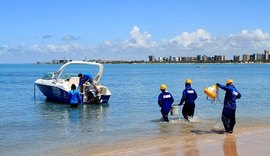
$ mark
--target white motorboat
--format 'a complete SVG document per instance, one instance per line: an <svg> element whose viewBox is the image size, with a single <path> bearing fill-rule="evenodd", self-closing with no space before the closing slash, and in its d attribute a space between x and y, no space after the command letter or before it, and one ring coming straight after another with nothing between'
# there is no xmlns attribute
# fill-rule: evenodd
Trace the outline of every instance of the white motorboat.
<svg viewBox="0 0 270 156"><path fill-rule="evenodd" d="M106 86L104 86L99 83L103 73L104 69L103 65L99 63L94 62L76 61L71 61L61 66L59 70L55 72L50 72L46 74L41 78L36 80L35 83L43 94L49 99L55 101L57 101L63 103L69 103L68 94L68 93L71 89L71 85L74 84L78 87L80 78L78 77L78 73L76 74L70 74L67 76L62 76L63 72L67 66L75 65L92 65L100 67L97 73L93 78L93 83L86 86L85 85L85 89L83 89L82 97L83 103L95 103L99 104L102 103L106 103L108 102L111 95L110 91L109 90ZM97 87L93 87L92 84L94 85Z"/></svg>

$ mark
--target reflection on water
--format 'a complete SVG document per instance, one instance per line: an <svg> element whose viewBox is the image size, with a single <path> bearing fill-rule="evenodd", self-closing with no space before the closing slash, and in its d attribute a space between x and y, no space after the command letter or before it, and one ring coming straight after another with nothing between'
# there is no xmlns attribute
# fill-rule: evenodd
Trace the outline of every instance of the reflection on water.
<svg viewBox="0 0 270 156"><path fill-rule="evenodd" d="M187 156L197 156L199 155L199 151L197 143L197 140L196 140L198 136L196 134L192 133L192 130L196 129L196 127L195 123L191 123L189 124L183 125L183 127L185 131L184 133L188 134L184 136L183 140L184 146L183 144L184 155Z"/></svg>
<svg viewBox="0 0 270 156"><path fill-rule="evenodd" d="M199 151L196 139L196 136L192 136L190 137L185 137L184 140L184 155L187 156L199 156Z"/></svg>
<svg viewBox="0 0 270 156"><path fill-rule="evenodd" d="M160 146L159 153L159 154L164 155L176 155L181 153L185 156L198 156L199 154L199 150L197 142L197 139L198 135L193 133L192 130L197 127L197 123L192 123L184 121L180 121L176 122L177 121L173 122L167 123L164 122L160 124L160 132L161 142L164 142L164 144Z"/></svg>
<svg viewBox="0 0 270 156"><path fill-rule="evenodd" d="M238 156L237 149L237 145L235 136L231 135L226 135L224 139L223 149L224 155L225 156Z"/></svg>
<svg viewBox="0 0 270 156"><path fill-rule="evenodd" d="M107 112L108 112L109 104L91 105L81 105L80 104L78 108L72 108L68 105L56 103L48 101L44 101L42 102L36 103L36 107L43 121L46 121L47 126L57 127L61 128L62 133L71 134L69 133L75 134L79 132L81 133L82 132L86 133L96 131L104 131L105 127L104 120L106 120Z"/></svg>
<svg viewBox="0 0 270 156"><path fill-rule="evenodd" d="M70 108L70 106L68 105L56 103L47 100L39 103L36 103L36 106L40 113L42 117L60 117L64 119L65 120L70 120L70 121L82 118L93 119L101 119L106 116L106 114L108 110L109 104L105 104L95 105L96 104L88 105L79 105L79 107L77 108Z"/></svg>

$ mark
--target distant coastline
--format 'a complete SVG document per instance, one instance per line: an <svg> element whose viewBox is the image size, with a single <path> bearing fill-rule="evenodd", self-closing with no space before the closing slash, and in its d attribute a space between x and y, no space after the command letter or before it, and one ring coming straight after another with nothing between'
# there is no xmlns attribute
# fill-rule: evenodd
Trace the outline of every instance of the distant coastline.
<svg viewBox="0 0 270 156"><path fill-rule="evenodd" d="M131 61L121 60L83 60L81 61L92 62L97 62L103 64L270 64L270 62L269 60L259 61L245 61L247 62L241 61L235 61L231 60L221 61L180 61L182 62L174 61L161 61L163 62L158 61L154 61L136 60ZM55 60L42 62L40 61L36 62L36 64L64 64L73 60L68 60L62 59L64 60Z"/></svg>
<svg viewBox="0 0 270 156"><path fill-rule="evenodd" d="M212 56L200 55L195 56L197 57L192 56L186 57L182 56L178 56L160 57L157 58L153 55L148 56L148 61L144 60L135 60L131 61L125 60L109 60L93 59L89 60L86 58L81 61L92 62L96 62L104 64L257 64L270 63L270 51L268 50L264 50L264 53L251 54L245 54L243 55L241 61L240 59L240 55L234 55L233 59L228 60L225 55L216 55ZM73 60L68 60L64 58L59 60L54 59L50 61L42 62L38 61L37 64L64 64Z"/></svg>

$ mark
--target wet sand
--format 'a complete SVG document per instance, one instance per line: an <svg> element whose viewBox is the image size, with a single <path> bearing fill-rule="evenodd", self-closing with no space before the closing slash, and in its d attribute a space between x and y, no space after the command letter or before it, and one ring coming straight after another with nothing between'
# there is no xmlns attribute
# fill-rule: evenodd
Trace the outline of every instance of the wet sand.
<svg viewBox="0 0 270 156"><path fill-rule="evenodd" d="M197 156L201 155L210 156L217 156L221 155L228 156L239 156L237 155L250 156L257 155L264 156L268 156L270 152L270 127L265 127L263 128L248 128L240 132L236 131L235 133L231 134L220 134L219 132L207 131L199 131L193 132L186 136L177 136L173 137L161 136L153 138L141 138L134 140L129 140L122 142L118 142L116 143L112 142L105 145L101 145L94 147L87 147L87 145L83 145L77 148L61 150L46 154L53 155L97 155L101 156L112 155L143 155L166 156L170 155L185 156Z"/></svg>

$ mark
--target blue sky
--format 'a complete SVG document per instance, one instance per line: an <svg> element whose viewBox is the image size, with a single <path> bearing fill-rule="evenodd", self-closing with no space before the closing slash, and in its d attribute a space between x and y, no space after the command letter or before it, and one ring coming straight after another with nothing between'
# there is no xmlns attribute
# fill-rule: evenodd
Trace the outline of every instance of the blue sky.
<svg viewBox="0 0 270 156"><path fill-rule="evenodd" d="M225 55L229 58L235 54L241 55L245 53L261 53L265 50L270 50L270 16L269 12L270 4L268 1L264 0L257 1L253 0L240 1L234 0L209 0L199 1L191 0L187 1L181 0L93 0L90 1L86 0L45 0L2 0L0 7L0 63L29 63L39 61L48 61L52 59L65 59L81 60L85 58L102 59L108 60L113 59L125 59L129 60L140 59L147 59L148 55L163 56L192 56L198 54L214 55L219 54Z"/></svg>

